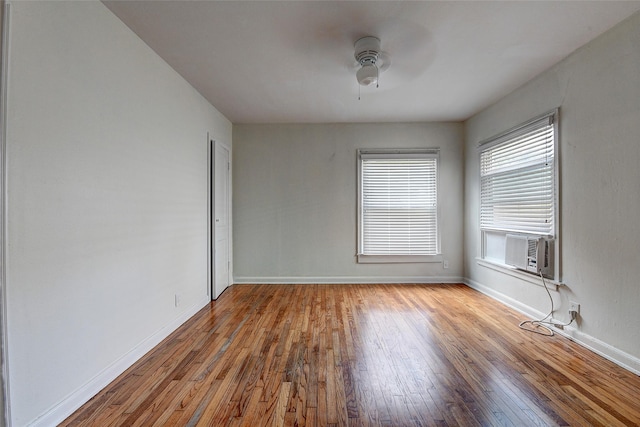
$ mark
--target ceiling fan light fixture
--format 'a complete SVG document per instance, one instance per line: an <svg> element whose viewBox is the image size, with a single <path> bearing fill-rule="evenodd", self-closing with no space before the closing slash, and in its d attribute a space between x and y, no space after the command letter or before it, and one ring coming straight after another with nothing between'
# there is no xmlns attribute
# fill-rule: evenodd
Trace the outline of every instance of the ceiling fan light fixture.
<svg viewBox="0 0 640 427"><path fill-rule="evenodd" d="M375 64L365 64L357 71L356 76L358 83L363 86L368 86L377 83L378 79L379 71Z"/></svg>

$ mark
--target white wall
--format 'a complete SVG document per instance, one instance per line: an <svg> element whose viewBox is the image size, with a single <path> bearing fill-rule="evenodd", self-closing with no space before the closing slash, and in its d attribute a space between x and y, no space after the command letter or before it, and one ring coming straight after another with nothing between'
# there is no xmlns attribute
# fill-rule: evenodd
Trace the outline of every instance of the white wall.
<svg viewBox="0 0 640 427"><path fill-rule="evenodd" d="M561 231L562 245L561 249L562 277L567 286L554 293L558 319L568 320L568 300L581 303L581 316L576 328L567 328L568 333L585 344L640 372L640 317L637 312L640 301L640 265L638 261L640 252L640 119L640 14L636 14L629 19L577 51L568 58L468 121L466 125L465 232L465 270L471 284L523 310L532 313L546 313L549 308L548 297L542 288L479 265L475 262L480 249L478 221L479 201L478 142L556 107L560 106Z"/></svg>
<svg viewBox="0 0 640 427"><path fill-rule="evenodd" d="M207 302L207 133L230 146L231 124L99 2L16 2L11 4L8 136L8 226L7 287L10 394L13 425L56 423ZM174 307L174 294L181 294L181 306Z"/></svg>
<svg viewBox="0 0 640 427"><path fill-rule="evenodd" d="M447 123L400 123L388 124L234 125L233 211L234 229L234 264L235 282L363 282L460 281L462 276L463 137L461 124ZM361 148L415 148L440 147L440 187L442 251L451 264L448 270L443 269L442 263L424 264L357 264L356 259L357 176L356 149Z"/></svg>

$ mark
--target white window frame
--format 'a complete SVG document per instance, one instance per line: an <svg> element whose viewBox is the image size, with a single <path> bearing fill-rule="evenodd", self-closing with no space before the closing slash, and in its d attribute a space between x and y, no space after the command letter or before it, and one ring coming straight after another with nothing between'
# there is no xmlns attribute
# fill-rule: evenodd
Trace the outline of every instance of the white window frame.
<svg viewBox="0 0 640 427"><path fill-rule="evenodd" d="M438 148L431 149L393 149L379 150L363 149L357 150L358 208L358 230L357 259L358 263L416 263L439 262L443 261L440 252L440 232L439 173L440 161ZM392 255L370 254L364 253L364 234L363 205L363 190L362 167L363 159L374 159L372 158L391 159L432 158L436 160L436 218L435 243L436 251L434 254L416 255Z"/></svg>
<svg viewBox="0 0 640 427"><path fill-rule="evenodd" d="M560 280L560 229L561 225L559 204L560 196L560 178L559 167L560 163L559 140L559 108L548 112L502 133L479 143L478 148L478 184L482 186L481 165L482 153L488 149L493 148L501 144L505 144L523 134L527 130L537 126L546 126L545 122L551 124L553 128L553 220L553 225L549 233L538 233L530 231L514 229L482 227L480 211L478 217L478 227L481 233L480 240L481 244L479 262L483 265L487 262L510 270L514 269L504 263L504 257L496 256L504 242L507 234L512 233L535 236L540 236L554 240L555 251L554 256L554 275L553 280L557 282ZM483 206L482 193L480 195L480 210ZM524 275L533 274L524 272Z"/></svg>

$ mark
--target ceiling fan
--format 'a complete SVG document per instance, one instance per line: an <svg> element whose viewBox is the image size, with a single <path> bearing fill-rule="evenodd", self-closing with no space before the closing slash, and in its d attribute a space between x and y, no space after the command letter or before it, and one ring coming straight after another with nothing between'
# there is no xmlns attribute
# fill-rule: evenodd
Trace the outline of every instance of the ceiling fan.
<svg viewBox="0 0 640 427"><path fill-rule="evenodd" d="M355 74L359 85L364 86L369 86L375 84L377 88L379 85L379 77L380 73L388 69L391 63L388 55L381 50L379 38L372 36L368 36L360 38L356 41L354 46L355 50L354 56L360 67Z"/></svg>

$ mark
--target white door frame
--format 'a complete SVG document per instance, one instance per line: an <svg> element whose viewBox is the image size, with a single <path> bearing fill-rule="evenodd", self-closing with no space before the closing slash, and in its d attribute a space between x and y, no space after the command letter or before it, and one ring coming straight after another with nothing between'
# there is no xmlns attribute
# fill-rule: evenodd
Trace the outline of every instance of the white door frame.
<svg viewBox="0 0 640 427"><path fill-rule="evenodd" d="M232 227L231 208L231 151L227 145L213 139L209 139L208 149L209 153L208 159L209 165L209 221L208 230L209 283L208 295L214 300L231 284L232 258L231 231ZM227 185L226 211L227 225L226 238L227 246L226 250L227 254L227 277L228 279L226 284L216 284L216 277L216 208L215 199L216 177L216 150L221 148L226 151L228 156L227 177L226 181Z"/></svg>
<svg viewBox="0 0 640 427"><path fill-rule="evenodd" d="M210 132L207 132L207 138L206 142L207 146L207 259L207 278L206 295L213 301L213 267L214 263L213 256L213 246L214 242L213 235L213 172L213 150L212 148L215 142L210 136Z"/></svg>
<svg viewBox="0 0 640 427"><path fill-rule="evenodd" d="M1 49L0 58L0 108L2 112L0 116L0 336L0 387L2 387L2 394L0 398L0 424L11 426L10 398L8 352L6 281L7 242L6 240L7 182L6 175L7 171L6 146L8 65L9 55L8 56L10 21L10 4L0 0L0 43Z"/></svg>

